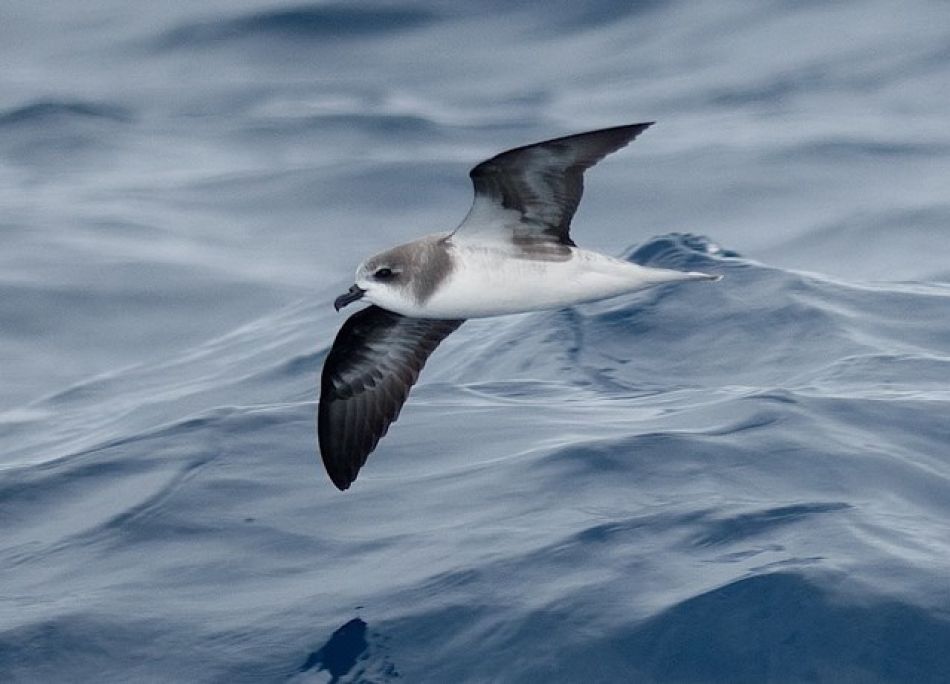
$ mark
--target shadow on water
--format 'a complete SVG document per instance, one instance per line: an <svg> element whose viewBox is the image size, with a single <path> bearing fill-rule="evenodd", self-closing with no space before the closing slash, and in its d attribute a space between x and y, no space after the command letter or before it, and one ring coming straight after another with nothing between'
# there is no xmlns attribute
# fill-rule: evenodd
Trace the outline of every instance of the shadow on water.
<svg viewBox="0 0 950 684"><path fill-rule="evenodd" d="M386 657L378 653L374 657L372 639L366 622L359 618L354 618L336 630L322 647L309 655L299 671L303 673L315 670L328 672L331 676L331 684L339 682L340 678L352 672L357 681L365 681L371 674L374 681L399 677L399 673ZM362 667L357 668L358 661L362 663ZM379 661L374 663L366 662L371 660Z"/></svg>

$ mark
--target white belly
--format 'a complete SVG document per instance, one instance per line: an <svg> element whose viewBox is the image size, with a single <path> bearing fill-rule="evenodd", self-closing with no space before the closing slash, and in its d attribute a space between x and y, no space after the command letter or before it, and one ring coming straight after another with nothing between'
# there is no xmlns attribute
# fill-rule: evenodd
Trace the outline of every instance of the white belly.
<svg viewBox="0 0 950 684"><path fill-rule="evenodd" d="M594 252L573 248L571 258L563 261L544 261L516 258L492 248L453 246L453 269L448 277L422 306L407 315L432 318L474 318L564 307L632 292L667 282L714 278L706 274L690 273L644 267Z"/></svg>

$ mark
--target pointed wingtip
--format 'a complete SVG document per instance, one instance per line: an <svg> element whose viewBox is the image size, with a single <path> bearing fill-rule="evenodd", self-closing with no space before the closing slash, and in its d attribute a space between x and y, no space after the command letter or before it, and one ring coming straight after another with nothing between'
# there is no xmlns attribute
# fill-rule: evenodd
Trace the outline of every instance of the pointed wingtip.
<svg viewBox="0 0 950 684"><path fill-rule="evenodd" d="M349 478L339 472L331 472L327 469L327 473L333 485L341 492L346 491L351 485L356 478Z"/></svg>
<svg viewBox="0 0 950 684"><path fill-rule="evenodd" d="M647 121L649 122L644 122L618 127L618 130L622 130L627 131L630 136L629 140L631 141L636 139L646 130L655 124L655 121Z"/></svg>
<svg viewBox="0 0 950 684"><path fill-rule="evenodd" d="M347 491L356 479L357 479L359 468L353 468L351 464L338 458L332 457L332 452L324 452L324 443L320 443L320 455L327 475L335 488L342 492Z"/></svg>

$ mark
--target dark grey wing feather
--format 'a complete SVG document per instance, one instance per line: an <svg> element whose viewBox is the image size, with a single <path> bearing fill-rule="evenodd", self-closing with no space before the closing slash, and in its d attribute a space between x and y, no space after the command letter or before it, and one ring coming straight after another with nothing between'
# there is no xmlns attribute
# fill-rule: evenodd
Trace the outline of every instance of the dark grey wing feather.
<svg viewBox="0 0 950 684"><path fill-rule="evenodd" d="M341 491L348 488L374 448L396 418L427 359L441 341L461 325L463 321L408 318L371 305L348 318L337 335L323 366L318 414L318 437L322 459L330 479Z"/></svg>
<svg viewBox="0 0 950 684"><path fill-rule="evenodd" d="M471 211L456 232L473 233L491 232L505 226L509 240L545 240L559 244L575 246L569 234L570 224L583 194L583 172L611 153L625 146L653 123L647 122L610 128L558 138L509 150L479 164L470 173L475 191L475 199ZM497 220L504 210L519 212L521 221Z"/></svg>

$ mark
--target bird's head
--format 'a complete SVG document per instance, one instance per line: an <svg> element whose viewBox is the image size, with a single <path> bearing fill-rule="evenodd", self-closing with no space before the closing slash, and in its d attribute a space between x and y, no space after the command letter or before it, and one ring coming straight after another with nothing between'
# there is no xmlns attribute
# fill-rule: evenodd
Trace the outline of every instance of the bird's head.
<svg viewBox="0 0 950 684"><path fill-rule="evenodd" d="M397 311L405 306L406 302L410 297L410 284L414 263L404 246L388 250L367 259L357 268L355 283L347 292L336 299L333 306L338 310L353 302L362 299L388 310Z"/></svg>

